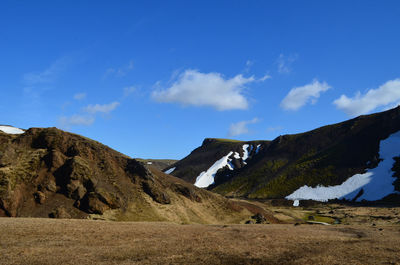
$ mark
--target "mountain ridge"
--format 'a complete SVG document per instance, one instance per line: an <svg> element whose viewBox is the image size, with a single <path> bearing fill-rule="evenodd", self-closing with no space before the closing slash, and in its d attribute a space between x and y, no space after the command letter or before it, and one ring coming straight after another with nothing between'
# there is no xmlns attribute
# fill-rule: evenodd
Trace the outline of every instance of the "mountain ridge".
<svg viewBox="0 0 400 265"><path fill-rule="evenodd" d="M384 112L361 116L335 124L323 126L310 131L297 134L282 135L271 141L255 141L263 145L258 154L251 158L246 166L242 166L231 170L226 166L220 168L214 176L214 183L207 188L226 196L263 199L268 198L283 198L305 185L315 187L319 185L328 186L338 185L357 173L363 173L368 169L376 167L379 163L379 145L381 141L387 138L392 134L400 130L400 106ZM245 142L237 141L222 142L217 139L211 140L207 137L202 145L182 160L171 166L176 168L171 174L184 179L194 184L200 173L208 170L211 165L230 151L238 150L244 144L250 144L254 141ZM398 181L396 181L396 190L400 190L398 186ZM394 171L394 175L398 175L398 171ZM208 144L212 143L214 147Z"/></svg>

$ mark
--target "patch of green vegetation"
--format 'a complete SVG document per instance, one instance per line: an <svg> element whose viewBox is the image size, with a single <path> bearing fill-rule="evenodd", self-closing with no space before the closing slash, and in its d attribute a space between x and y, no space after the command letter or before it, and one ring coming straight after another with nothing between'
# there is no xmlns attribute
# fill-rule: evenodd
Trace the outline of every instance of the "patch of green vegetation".
<svg viewBox="0 0 400 265"><path fill-rule="evenodd" d="M246 177L239 177L229 181L221 184L214 188L213 191L218 193L222 195L227 195L231 193L232 193L236 194L234 195L239 197L247 195L250 190L252 186L252 180Z"/></svg>
<svg viewBox="0 0 400 265"><path fill-rule="evenodd" d="M311 186L314 186L319 184L326 185L330 185L335 176L333 172L334 166L318 167L321 157L315 156L316 150L312 150L301 157L294 163L289 163L289 160L285 159L269 160L248 178L253 179L253 183L259 188L249 194L249 198L280 198L286 196L306 183Z"/></svg>
<svg viewBox="0 0 400 265"><path fill-rule="evenodd" d="M269 160L255 171L254 173L248 176L237 177L232 180L217 186L214 191L224 195L231 193L235 193L236 196L243 196L248 195L249 198L280 198L286 196L306 183L311 186L314 186L319 184L326 185L330 185L335 177L333 172L334 166L329 166L318 169L319 158L311 158L316 152L310 152L307 156L303 156L295 163L289 164L289 160L285 159ZM259 187L257 190L253 191L253 187Z"/></svg>
<svg viewBox="0 0 400 265"><path fill-rule="evenodd" d="M327 157L317 153L316 149L310 149L307 153L290 163L289 159L284 158L268 160L249 175L237 177L214 188L214 191L223 195L246 196L250 198L281 198L288 195L305 184L314 187L317 185L333 185L337 179L334 166L321 163ZM286 140L295 136L286 136Z"/></svg>
<svg viewBox="0 0 400 265"><path fill-rule="evenodd" d="M306 183L309 186L315 187L317 185L321 184L326 186L330 184L330 180L336 178L332 171L333 167L319 168L312 168L305 170L301 170L297 165L293 165L295 166L290 167L273 179L257 190L253 193L249 195L249 198L281 198L286 196Z"/></svg>
<svg viewBox="0 0 400 265"><path fill-rule="evenodd" d="M306 213L303 218L303 220L307 222L307 221L324 222L324 223L333 224L335 221L336 220L330 217L319 215L315 213Z"/></svg>
<svg viewBox="0 0 400 265"><path fill-rule="evenodd" d="M0 171L0 196L3 196L8 190L11 185L10 186L10 182L6 175L5 176L4 172Z"/></svg>
<svg viewBox="0 0 400 265"><path fill-rule="evenodd" d="M310 186L315 186L319 184L324 185L331 185L336 176L334 173L334 166L330 165L321 167L320 162L325 158L317 153L315 149L310 150L294 162L290 163L286 160L267 161L263 169L256 172L257 178L271 179L267 183L260 185L256 191L249 195L250 198L279 198L284 197L305 184L305 183Z"/></svg>
<svg viewBox="0 0 400 265"><path fill-rule="evenodd" d="M36 177L39 168L41 164L41 159L44 155L47 150L39 149L34 151L29 151L25 153L17 151L15 153L18 157L18 159L14 159L12 167L4 167L0 169L0 195L4 195L6 192L14 190L18 183L29 181Z"/></svg>
<svg viewBox="0 0 400 265"><path fill-rule="evenodd" d="M244 176L235 178L229 181L218 186L213 190L216 192L225 195L232 192L237 196L243 196L248 195L251 191L253 187L257 186L264 181L265 177L272 176L279 170L287 164L288 160L283 159L281 160L272 160L268 161L253 174L249 176Z"/></svg>

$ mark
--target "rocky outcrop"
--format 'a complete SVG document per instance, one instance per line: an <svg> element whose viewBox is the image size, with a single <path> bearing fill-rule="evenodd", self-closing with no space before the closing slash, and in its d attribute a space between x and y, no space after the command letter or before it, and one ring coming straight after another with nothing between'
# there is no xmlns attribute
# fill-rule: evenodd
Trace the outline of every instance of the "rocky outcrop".
<svg viewBox="0 0 400 265"><path fill-rule="evenodd" d="M178 197L187 198L194 202L202 202L201 195L195 189L169 178L160 178L161 173L153 174L146 164L130 158L95 141L53 128L31 128L23 134L13 135L0 132L0 216L29 216L63 218L80 218L92 214L103 214L107 211L117 209L123 211L132 204L146 203L147 197L155 203L167 205L174 203L172 197Z"/></svg>

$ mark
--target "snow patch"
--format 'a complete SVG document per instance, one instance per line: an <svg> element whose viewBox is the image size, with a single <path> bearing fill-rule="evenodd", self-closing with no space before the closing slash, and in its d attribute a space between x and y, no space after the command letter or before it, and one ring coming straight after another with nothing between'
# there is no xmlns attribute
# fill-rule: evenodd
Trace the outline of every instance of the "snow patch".
<svg viewBox="0 0 400 265"><path fill-rule="evenodd" d="M256 147L255 154L257 154L259 152L261 145L262 144L258 144Z"/></svg>
<svg viewBox="0 0 400 265"><path fill-rule="evenodd" d="M394 188L393 183L394 181L392 167L394 162L393 157L400 156L400 131L391 135L387 139L380 141L380 157L382 160L375 169L369 169L366 173L360 174L356 174L348 179L340 185L324 187L322 186L318 186L314 188L305 185L286 197L286 199L293 200L307 200L326 201L330 199L343 198L350 200L356 197L362 189L364 193L356 200L358 201L365 200L372 201L381 199L390 194L394 193L398 193Z"/></svg>
<svg viewBox="0 0 400 265"><path fill-rule="evenodd" d="M245 144L242 146L243 152L243 157L241 157L239 153L231 151L229 154L223 157L217 161L206 171L201 172L199 176L196 179L195 186L203 188L207 187L212 184L214 183L214 177L218 170L226 166L227 166L229 170L234 170L235 168L234 164L232 162L233 159L242 159L244 165L248 164L245 162L249 157L249 153L254 149L254 145ZM233 155L233 158L231 158L230 157ZM250 150L249 152L249 148L250 146Z"/></svg>
<svg viewBox="0 0 400 265"><path fill-rule="evenodd" d="M148 165L154 164L151 162L147 162Z"/></svg>
<svg viewBox="0 0 400 265"><path fill-rule="evenodd" d="M243 155L242 159L244 164L246 165L248 163L244 162L248 159L249 155L248 149L249 145L247 144L245 144L242 146L243 150Z"/></svg>
<svg viewBox="0 0 400 265"><path fill-rule="evenodd" d="M299 200L294 200L293 202L293 206L298 207L299 205Z"/></svg>
<svg viewBox="0 0 400 265"><path fill-rule="evenodd" d="M171 174L176 168L177 167L173 167L165 171L164 172L164 173L169 174Z"/></svg>
<svg viewBox="0 0 400 265"><path fill-rule="evenodd" d="M341 198L345 197L348 195L361 188L370 182L370 178L374 173L368 172L364 174L357 174L353 176L344 182L340 185L324 187L325 186L318 186L314 188L310 187L306 185L300 188L293 193L286 197L286 199L297 201L302 200L308 200L322 201L324 202L330 199ZM353 197L355 197L356 193Z"/></svg>
<svg viewBox="0 0 400 265"><path fill-rule="evenodd" d="M23 134L25 131L21 129L10 126L2 125L0 126L0 130L4 132L4 133L11 134Z"/></svg>
<svg viewBox="0 0 400 265"><path fill-rule="evenodd" d="M206 171L201 172L199 176L196 179L195 186L202 188L208 187L210 185L214 183L214 178L218 170L226 166L227 166L231 169L230 165L229 164L229 158L233 153L232 151L228 153L228 154L217 161Z"/></svg>

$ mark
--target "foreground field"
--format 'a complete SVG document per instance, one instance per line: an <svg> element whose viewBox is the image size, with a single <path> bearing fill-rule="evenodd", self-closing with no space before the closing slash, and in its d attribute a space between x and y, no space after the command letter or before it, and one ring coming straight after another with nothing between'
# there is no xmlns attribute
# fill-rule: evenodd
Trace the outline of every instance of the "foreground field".
<svg viewBox="0 0 400 265"><path fill-rule="evenodd" d="M86 220L66 220L22 218L0 218L0 264L400 264L400 225L340 225L328 226L303 224L299 225L287 224L253 225L182 225L167 223L114 222Z"/></svg>

